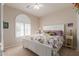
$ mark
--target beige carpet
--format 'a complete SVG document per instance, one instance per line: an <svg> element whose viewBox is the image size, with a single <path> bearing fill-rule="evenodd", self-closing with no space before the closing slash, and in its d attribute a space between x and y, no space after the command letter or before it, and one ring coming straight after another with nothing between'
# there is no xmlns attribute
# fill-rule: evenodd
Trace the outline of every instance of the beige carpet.
<svg viewBox="0 0 79 59"><path fill-rule="evenodd" d="M4 53L5 56L37 56L37 54L36 54L31 51L27 49L25 49L21 46L17 47L15 47L7 49ZM75 50L68 48L63 47L60 51L60 55L63 56L79 56L79 52Z"/></svg>
<svg viewBox="0 0 79 59"><path fill-rule="evenodd" d="M79 51L69 48L63 47L59 50L61 51L59 51L61 56L79 56Z"/></svg>
<svg viewBox="0 0 79 59"><path fill-rule="evenodd" d="M4 53L4 56L37 56L37 55L28 49L23 48L22 46L17 46L19 47L15 47L7 49Z"/></svg>

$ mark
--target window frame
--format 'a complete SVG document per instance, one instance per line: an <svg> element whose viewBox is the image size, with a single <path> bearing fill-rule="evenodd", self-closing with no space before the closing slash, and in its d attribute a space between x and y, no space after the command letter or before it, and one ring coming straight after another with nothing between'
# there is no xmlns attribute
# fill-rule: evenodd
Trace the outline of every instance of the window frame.
<svg viewBox="0 0 79 59"><path fill-rule="evenodd" d="M18 22L16 20L15 30L15 34L16 38L23 37L27 36L27 35L31 35L31 25L32 24L28 23ZM22 23L23 25L24 30L23 31L23 35L21 36L17 36L17 26L16 28L17 24L18 23ZM26 35L26 28L25 29L26 26L24 25L28 24L30 29L30 30L28 29L29 30L29 34Z"/></svg>

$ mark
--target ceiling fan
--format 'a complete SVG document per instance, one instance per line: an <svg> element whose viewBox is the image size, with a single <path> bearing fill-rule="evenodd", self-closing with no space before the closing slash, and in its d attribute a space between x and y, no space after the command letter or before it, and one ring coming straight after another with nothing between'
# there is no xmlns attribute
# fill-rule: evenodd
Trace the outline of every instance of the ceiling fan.
<svg viewBox="0 0 79 59"><path fill-rule="evenodd" d="M26 5L26 8L38 10L42 7L43 7L43 4L37 3L30 3Z"/></svg>

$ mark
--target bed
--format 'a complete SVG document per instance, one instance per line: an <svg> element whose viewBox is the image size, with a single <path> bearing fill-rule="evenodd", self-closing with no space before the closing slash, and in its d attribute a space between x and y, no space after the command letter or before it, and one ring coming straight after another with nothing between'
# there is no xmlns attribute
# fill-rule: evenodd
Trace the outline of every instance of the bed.
<svg viewBox="0 0 79 59"><path fill-rule="evenodd" d="M37 54L41 56L46 56L59 55L58 51L59 51L62 46L64 41L63 36L64 35L59 34L63 31L51 31L53 32L49 31L54 34L47 35L49 34L45 34L50 32L48 31L46 31L48 32L44 32L43 34L37 34L29 36L25 36L27 37L23 40L23 47L26 48L30 49L32 51Z"/></svg>
<svg viewBox="0 0 79 59"><path fill-rule="evenodd" d="M48 26L44 27L43 31L39 31L39 32L33 35L28 36L27 35L25 39L23 39L23 46L24 48L28 48L29 49L35 53L40 56L57 56L60 54L58 53L62 46L64 41L64 37L63 39L64 35L64 25L60 26L62 25L57 25L55 26Z"/></svg>

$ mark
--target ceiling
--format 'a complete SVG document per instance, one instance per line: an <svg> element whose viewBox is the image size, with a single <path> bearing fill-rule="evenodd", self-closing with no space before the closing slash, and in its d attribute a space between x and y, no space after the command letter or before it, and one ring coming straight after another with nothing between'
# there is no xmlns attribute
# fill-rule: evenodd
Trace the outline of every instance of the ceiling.
<svg viewBox="0 0 79 59"><path fill-rule="evenodd" d="M46 15L57 11L72 6L72 4L71 3L40 3L43 4L43 7L40 8L39 10L35 10L35 9L29 9L29 8L26 8L26 5L29 4L29 3L7 3L6 5L19 9L30 14L34 15L34 16L37 16L37 17L42 17ZM31 3L30 3L31 4ZM33 3L32 4L33 4Z"/></svg>

